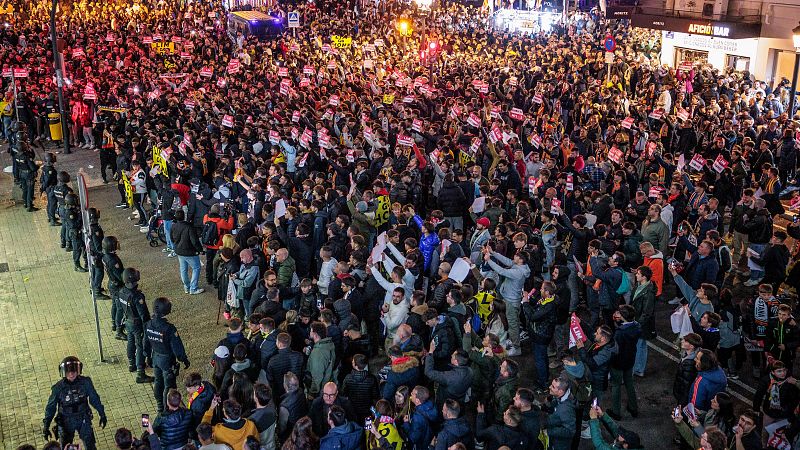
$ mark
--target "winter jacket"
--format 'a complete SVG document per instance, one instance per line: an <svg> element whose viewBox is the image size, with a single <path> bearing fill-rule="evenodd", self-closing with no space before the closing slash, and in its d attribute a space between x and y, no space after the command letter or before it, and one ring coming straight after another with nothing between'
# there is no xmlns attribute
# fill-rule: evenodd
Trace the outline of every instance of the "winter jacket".
<svg viewBox="0 0 800 450"><path fill-rule="evenodd" d="M450 362L451 355L458 347L457 335L454 329L453 321L445 315L438 315L437 322L432 329L431 334L431 341L436 342L436 347L432 355L435 362L435 368L438 370L446 370Z"/></svg>
<svg viewBox="0 0 800 450"><path fill-rule="evenodd" d="M443 405L445 400L450 399L458 400L462 405L472 384L473 376L471 367L465 366L451 366L449 370L442 371L434 370L433 359L429 356L425 358L424 371L425 376L432 381L439 383L439 387L436 392L437 405Z"/></svg>
<svg viewBox="0 0 800 450"><path fill-rule="evenodd" d="M614 450L616 446L609 445L603 438L601 428L601 422L608 430L611 436L615 438L619 435L620 428L608 414L605 414L598 419L590 419L589 424L591 435L591 439L594 446L595 450Z"/></svg>
<svg viewBox="0 0 800 450"><path fill-rule="evenodd" d="M474 449L474 444L473 433L469 425L465 416L457 418L445 420L439 433L436 437L436 442L434 450L446 450L451 446L459 442L464 443L468 450Z"/></svg>
<svg viewBox="0 0 800 450"><path fill-rule="evenodd" d="M174 222L170 232L173 243L173 249L178 256L197 256L203 249L201 244L193 227L189 222Z"/></svg>
<svg viewBox="0 0 800 450"><path fill-rule="evenodd" d="M296 264L294 259L290 256L286 256L288 257L282 262L278 264L277 276L278 280L278 285L282 287L291 287L296 268Z"/></svg>
<svg viewBox="0 0 800 450"><path fill-rule="evenodd" d="M748 242L752 244L767 244L771 238L773 227L772 219L768 210L762 209L756 212L754 216L748 215L748 220L743 223L741 228L748 236Z"/></svg>
<svg viewBox="0 0 800 450"><path fill-rule="evenodd" d="M255 424L260 436L259 440L263 449L275 449L277 441L276 434L278 416L273 403L271 401L267 406L255 409L251 413L248 417Z"/></svg>
<svg viewBox="0 0 800 450"><path fill-rule="evenodd" d="M781 322L777 319L772 319L768 321L765 343L765 350L775 358L789 364L786 366L791 368L791 364L794 360L797 348L800 344L800 328L792 317L785 322ZM785 349L781 350L778 346L783 343Z"/></svg>
<svg viewBox="0 0 800 450"><path fill-rule="evenodd" d="M779 245L768 245L760 257L751 257L750 259L757 264L763 266L764 276L760 283L775 284L781 284L786 278L786 269L788 265L790 257L789 251L786 245L781 244Z"/></svg>
<svg viewBox="0 0 800 450"><path fill-rule="evenodd" d="M717 367L713 369L699 372L696 378L690 387L686 402L694 404L695 408L706 412L710 407L710 401L719 392L724 391L727 384L727 380L723 368Z"/></svg>
<svg viewBox="0 0 800 450"><path fill-rule="evenodd" d="M217 227L217 231L218 239L216 244L206 246L210 249L217 250L221 248L222 244L222 238L231 231L234 227L234 219L232 216L227 219L228 220L224 219L218 215L206 215L203 219L204 224L208 222L214 222Z"/></svg>
<svg viewBox="0 0 800 450"><path fill-rule="evenodd" d="M243 448L246 439L251 436L258 439L259 435L258 431L254 423L248 419L240 418L238 421L232 422L223 421L212 425L215 442L225 444L233 448ZM209 409L203 417L203 423L212 424L212 418L215 410Z"/></svg>
<svg viewBox="0 0 800 450"><path fill-rule="evenodd" d="M362 443L364 432L362 427L356 423L348 421L344 424L333 428L323 437L319 440L319 450L357 450L362 448Z"/></svg>
<svg viewBox="0 0 800 450"><path fill-rule="evenodd" d="M614 337L618 350L612 357L610 363L611 368L623 371L632 369L635 361L638 341L642 333L639 323L635 321L622 324L616 331Z"/></svg>
<svg viewBox="0 0 800 450"><path fill-rule="evenodd" d="M243 361L234 362L225 374L220 390L223 399L227 398L228 389L233 382L233 377L235 373L242 373L251 383L255 382L258 376L260 369L258 365L252 363L248 358Z"/></svg>
<svg viewBox="0 0 800 450"><path fill-rule="evenodd" d="M787 419L791 420L797 407L800 402L800 389L794 384L786 381L780 382L770 373L764 376L758 381L758 385L753 400L753 409L758 412L762 411L767 415L776 420Z"/></svg>
<svg viewBox="0 0 800 450"><path fill-rule="evenodd" d="M437 283L433 289L432 295L427 301L428 306L435 309L439 312L444 312L447 308L446 296L455 284L455 281L449 278L444 278Z"/></svg>
<svg viewBox="0 0 800 450"><path fill-rule="evenodd" d="M535 303L528 302L522 303L522 311L525 317L529 331L534 343L548 345L552 339L555 330L557 301L555 297L550 297L541 299Z"/></svg>
<svg viewBox="0 0 800 450"><path fill-rule="evenodd" d="M655 284L656 290L655 294L657 297L661 295L663 289L664 271L664 265L663 252L658 251L650 257L644 257L644 265L649 267L652 272L651 282Z"/></svg>
<svg viewBox="0 0 800 450"><path fill-rule="evenodd" d="M327 337L315 343L308 357L306 372L306 386L310 395L315 396L320 393L323 385L327 382L335 380L335 369L334 365L336 360L335 353L335 347L331 338Z"/></svg>
<svg viewBox="0 0 800 450"><path fill-rule="evenodd" d="M385 382L382 389L382 393L381 397L386 400L393 401L395 393L399 387L406 386L411 389L416 386L419 380L420 376L419 360L415 357L411 356L403 356L393 360Z"/></svg>
<svg viewBox="0 0 800 450"><path fill-rule="evenodd" d="M354 412L358 421L363 421L370 413L370 408L379 397L379 382L376 376L372 374L367 370L361 371L354 370L346 376L341 384L341 394L349 398L353 406Z"/></svg>
<svg viewBox="0 0 800 450"><path fill-rule="evenodd" d="M192 416L192 422L190 426L190 433L192 436L196 435L194 431L201 421L206 411L210 409L211 403L216 393L215 387L209 381L202 381L202 391L192 400L187 399L187 406Z"/></svg>
<svg viewBox="0 0 800 450"><path fill-rule="evenodd" d="M250 299L258 281L259 275L259 267L254 263L241 265L238 272L235 277L229 281L235 284L237 297L239 300Z"/></svg>
<svg viewBox="0 0 800 450"><path fill-rule="evenodd" d="M189 438L193 419L191 411L183 407L174 411L166 410L157 417L153 423L153 430L159 437L161 443L161 447L165 450L173 450L183 448Z"/></svg>
<svg viewBox="0 0 800 450"><path fill-rule="evenodd" d="M466 198L460 187L454 182L447 182L447 180L439 191L438 198L438 204L440 209L445 217L460 217L464 215L468 206L466 203Z"/></svg>
<svg viewBox="0 0 800 450"><path fill-rule="evenodd" d="M302 389L298 389L288 393L284 393L280 398L280 402L278 416L278 433L280 441L284 441L291 433L295 424L299 419L308 414L309 408L306 396Z"/></svg>
<svg viewBox="0 0 800 450"><path fill-rule="evenodd" d="M599 292L599 304L604 309L617 309L620 296L617 291L621 284L623 276L627 276L623 271L621 267L612 268L610 267L604 270L604 263L602 258L598 257L590 257L589 262L591 268L592 274L584 278L591 283L598 279L601 280Z"/></svg>
<svg viewBox="0 0 800 450"><path fill-rule="evenodd" d="M501 422L497 425L487 425L487 419L485 413L478 413L476 420L476 438L485 441L485 450L497 450L505 445L512 450L521 450L530 448L530 440L538 438L526 436L523 432L520 427L511 427Z"/></svg>
<svg viewBox="0 0 800 450"><path fill-rule="evenodd" d="M403 324L407 318L409 305L406 301L403 301L398 304L390 303L388 312L384 313L381 319L386 328L386 334L387 338L393 338L399 326Z"/></svg>
<svg viewBox="0 0 800 450"><path fill-rule="evenodd" d="M408 422L403 422L402 427L408 439L410 446L410 450L428 450L431 441L433 437L433 426L438 423L438 415L436 407L432 401L428 400L416 407Z"/></svg>
<svg viewBox="0 0 800 450"><path fill-rule="evenodd" d="M719 264L716 258L712 255L701 257L696 251L690 259L682 273L685 274L686 282L694 289L698 289L702 283L706 283L715 284L719 270Z"/></svg>
<svg viewBox="0 0 800 450"><path fill-rule="evenodd" d="M678 365L673 384L673 396L679 404L684 404L688 395L691 386L697 376L697 371L694 359L697 353L693 352L683 356Z"/></svg>
<svg viewBox="0 0 800 450"><path fill-rule="evenodd" d="M584 362L591 372L592 384L592 390L596 392L605 391L607 387L608 381L609 366L611 358L617 351L617 347L616 342L612 341L607 344L602 346L595 344L579 349L580 359Z"/></svg>
<svg viewBox="0 0 800 450"><path fill-rule="evenodd" d="M525 281L530 275L530 269L528 265L517 265L510 259L493 251L491 254L491 258L487 263L489 267L500 275L502 280L497 291L500 296L506 301L518 305L521 301Z"/></svg>
<svg viewBox="0 0 800 450"><path fill-rule="evenodd" d="M486 354L484 349L480 348L482 344L481 339L474 333L464 333L462 337L462 344L463 348L468 354L470 362L470 366L473 370L473 376L472 397L487 404L494 382L499 377L499 368L501 361L506 355L505 349L500 345L489 354Z"/></svg>
<svg viewBox="0 0 800 450"><path fill-rule="evenodd" d="M651 281L639 289L638 285L633 288L631 304L636 311L635 320L640 324L642 338L647 339L652 339L655 335L655 319L654 315L656 291L655 284Z"/></svg>
<svg viewBox="0 0 800 450"><path fill-rule="evenodd" d="M324 436L330 429L327 418L331 406L334 405L341 407L344 411L348 421L355 421L356 419L352 404L348 398L341 395L337 396L332 405L328 405L325 401L322 395L316 398L311 402L308 415L312 422L313 431L319 436Z"/></svg>
<svg viewBox="0 0 800 450"><path fill-rule="evenodd" d="M625 257L624 264L625 267L630 270L634 270L642 264L643 258L639 246L643 240L643 236L635 229L631 235L623 237L622 248Z"/></svg>
<svg viewBox="0 0 800 450"><path fill-rule="evenodd" d="M651 243L657 251L664 253L668 251L670 231L666 223L659 218L659 219L651 223L649 219L643 223L641 233L643 241Z"/></svg>
<svg viewBox="0 0 800 450"><path fill-rule="evenodd" d="M567 450L571 448L571 444L575 433L576 421L576 407L575 400L571 393L567 392L563 397L552 400L549 406L552 411L547 418L546 428L550 442L550 449L557 450Z"/></svg>
<svg viewBox="0 0 800 450"><path fill-rule="evenodd" d="M515 375L514 377L506 378L498 377L494 385L492 392L492 400L490 405L494 415L494 423L503 423L503 415L508 407L513 404L513 400L519 385L519 379Z"/></svg>

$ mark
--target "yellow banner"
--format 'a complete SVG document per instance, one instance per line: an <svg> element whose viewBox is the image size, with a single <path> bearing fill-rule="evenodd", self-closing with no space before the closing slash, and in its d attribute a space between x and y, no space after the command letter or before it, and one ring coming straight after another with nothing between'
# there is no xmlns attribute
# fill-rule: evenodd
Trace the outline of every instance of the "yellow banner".
<svg viewBox="0 0 800 450"><path fill-rule="evenodd" d="M167 69L177 68L177 64L173 63L174 62L168 60L164 60L164 67Z"/></svg>
<svg viewBox="0 0 800 450"><path fill-rule="evenodd" d="M395 95L391 94L384 94L383 97L382 102L385 104L390 105L388 104L393 104L395 99Z"/></svg>
<svg viewBox="0 0 800 450"><path fill-rule="evenodd" d="M151 42L151 48L156 51L156 53L160 55L171 54L175 54L175 44L172 42Z"/></svg>
<svg viewBox="0 0 800 450"><path fill-rule="evenodd" d="M375 213L375 226L378 227L388 222L389 221L390 207L390 200L388 196L383 195L378 197L377 209Z"/></svg>
<svg viewBox="0 0 800 450"><path fill-rule="evenodd" d="M126 199L129 207L133 207L133 190L127 175L123 171L122 175L122 179L124 187Z"/></svg>
<svg viewBox="0 0 800 450"><path fill-rule="evenodd" d="M157 146L155 144L152 148L152 157L154 166L158 166L160 169L160 173L168 177L167 163L161 153L161 149Z"/></svg>
<svg viewBox="0 0 800 450"><path fill-rule="evenodd" d="M331 35L331 42L335 48L348 48L352 46L352 37L347 37L335 35Z"/></svg>

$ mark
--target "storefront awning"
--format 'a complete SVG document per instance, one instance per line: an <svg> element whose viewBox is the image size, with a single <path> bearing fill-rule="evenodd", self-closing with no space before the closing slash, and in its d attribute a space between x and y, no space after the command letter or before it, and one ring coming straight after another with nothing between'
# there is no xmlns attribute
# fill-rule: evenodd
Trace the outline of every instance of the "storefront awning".
<svg viewBox="0 0 800 450"><path fill-rule="evenodd" d="M670 31L678 32L696 35L733 39L756 38L760 36L761 28L761 24L754 24L714 21L658 15L642 14L634 12L631 17L632 25L637 27Z"/></svg>

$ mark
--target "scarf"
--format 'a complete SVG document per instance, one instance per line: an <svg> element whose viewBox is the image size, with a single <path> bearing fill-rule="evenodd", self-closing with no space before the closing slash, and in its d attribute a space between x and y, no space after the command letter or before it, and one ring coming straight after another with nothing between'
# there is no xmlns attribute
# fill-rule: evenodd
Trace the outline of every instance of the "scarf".
<svg viewBox="0 0 800 450"><path fill-rule="evenodd" d="M633 298L636 298L649 284L650 286L650 282L648 279L648 281L644 283L637 286L634 293Z"/></svg>
<svg viewBox="0 0 800 450"><path fill-rule="evenodd" d="M188 407L191 408L192 403L204 390L204 385L201 384L199 388L192 394L188 401Z"/></svg>

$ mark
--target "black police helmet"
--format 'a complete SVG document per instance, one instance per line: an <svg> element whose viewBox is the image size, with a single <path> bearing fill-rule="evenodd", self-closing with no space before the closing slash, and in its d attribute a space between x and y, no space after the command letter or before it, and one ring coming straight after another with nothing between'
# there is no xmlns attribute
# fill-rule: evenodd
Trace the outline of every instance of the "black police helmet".
<svg viewBox="0 0 800 450"><path fill-rule="evenodd" d="M20 121L16 121L12 126L12 131L18 132L19 131L26 131L27 129L27 125L23 122Z"/></svg>
<svg viewBox="0 0 800 450"><path fill-rule="evenodd" d="M126 287L133 287L139 282L140 278L140 272L133 268L126 268L123 272L122 277Z"/></svg>
<svg viewBox="0 0 800 450"><path fill-rule="evenodd" d="M17 131L15 135L16 142L23 142L27 140L27 133L24 131Z"/></svg>
<svg viewBox="0 0 800 450"><path fill-rule="evenodd" d="M97 224L99 220L100 216L99 212L96 208L92 207L88 209L88 213L89 221L92 224Z"/></svg>
<svg viewBox="0 0 800 450"><path fill-rule="evenodd" d="M76 194L72 193L66 195L65 200L65 204L70 207L74 206L78 206L79 202L79 200Z"/></svg>
<svg viewBox="0 0 800 450"><path fill-rule="evenodd" d="M76 373L81 376L82 370L82 363L77 357L73 356L69 356L64 358L59 366L59 372L61 377L66 377L68 373Z"/></svg>
<svg viewBox="0 0 800 450"><path fill-rule="evenodd" d="M159 297L154 300L154 313L158 316L163 317L171 313L172 306L171 302L168 298L164 297Z"/></svg>
<svg viewBox="0 0 800 450"><path fill-rule="evenodd" d="M57 181L60 183L66 183L70 182L71 178L68 172L64 171L60 171L57 175Z"/></svg>
<svg viewBox="0 0 800 450"><path fill-rule="evenodd" d="M114 236L105 236L102 241L102 251L106 253L111 253L117 251L119 248L119 244L118 239Z"/></svg>
<svg viewBox="0 0 800 450"><path fill-rule="evenodd" d="M53 164L55 163L57 159L55 154L51 152L49 152L45 154L45 163L49 164Z"/></svg>

